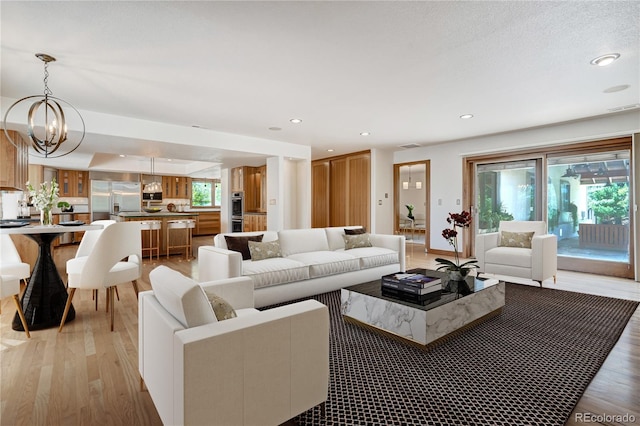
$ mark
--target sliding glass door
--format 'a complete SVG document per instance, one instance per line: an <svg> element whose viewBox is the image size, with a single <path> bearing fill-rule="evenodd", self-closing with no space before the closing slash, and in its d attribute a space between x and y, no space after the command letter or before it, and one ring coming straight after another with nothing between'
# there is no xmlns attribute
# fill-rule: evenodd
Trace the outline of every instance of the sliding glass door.
<svg viewBox="0 0 640 426"><path fill-rule="evenodd" d="M465 159L468 181L472 184L473 194L468 200L473 207L475 234L497 231L500 221L517 220L521 221L542 220L547 222L548 232L556 235L558 239L558 268L562 269L624 277L633 277L633 242L631 238L634 226L630 212L632 190L630 177L631 163L631 148L630 137L607 141L593 142L564 147L550 148L545 152L533 152L529 154L486 156L479 158Z"/></svg>
<svg viewBox="0 0 640 426"><path fill-rule="evenodd" d="M538 206L542 204L539 195L539 174L541 160L533 159L527 160L498 162L481 164L477 165L476 190L476 233L496 232L500 221L520 220L518 221L541 220Z"/></svg>
<svg viewBox="0 0 640 426"><path fill-rule="evenodd" d="M586 153L582 155L568 155L548 156L549 200L554 200L554 205L549 207L548 230L558 236L558 256L565 257L564 264L580 264L579 259L630 263L630 151L624 150L599 153Z"/></svg>

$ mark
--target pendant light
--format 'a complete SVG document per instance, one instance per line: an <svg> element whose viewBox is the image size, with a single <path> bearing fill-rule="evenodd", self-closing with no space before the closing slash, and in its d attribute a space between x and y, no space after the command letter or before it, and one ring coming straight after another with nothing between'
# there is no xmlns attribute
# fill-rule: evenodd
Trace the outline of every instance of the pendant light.
<svg viewBox="0 0 640 426"><path fill-rule="evenodd" d="M151 168L152 182L148 184L146 184L143 190L144 193L162 193L162 185L160 182L156 181L154 171L154 164L155 160L152 156L151 161Z"/></svg>
<svg viewBox="0 0 640 426"><path fill-rule="evenodd" d="M49 63L56 61L56 58L44 53L36 53L36 57L44 62L44 95L27 96L17 101L8 108L5 114L3 122L3 128L6 136L13 145L17 146L9 134L7 123L10 112L17 106L27 101L33 102L29 108L26 119L27 133L36 156L47 158L56 158L69 154L79 147L85 137L85 126L83 118L75 107L66 101L53 96L53 92L48 88L48 79L49 75L48 68ZM77 141L73 142L69 139L68 124L69 113L75 113L78 119L74 121L82 126L81 135ZM62 104L66 104L66 114L63 109ZM64 145L67 150L59 150Z"/></svg>

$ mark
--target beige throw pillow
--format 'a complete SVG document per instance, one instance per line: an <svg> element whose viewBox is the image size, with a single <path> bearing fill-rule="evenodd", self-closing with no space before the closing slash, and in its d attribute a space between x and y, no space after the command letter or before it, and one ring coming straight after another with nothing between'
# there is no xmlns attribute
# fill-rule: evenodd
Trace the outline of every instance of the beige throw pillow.
<svg viewBox="0 0 640 426"><path fill-rule="evenodd" d="M236 313L232 306L223 298L214 294L206 293L215 315L218 321L221 321L237 317Z"/></svg>
<svg viewBox="0 0 640 426"><path fill-rule="evenodd" d="M513 232L501 231L500 240L500 246L508 247L527 248L531 248L531 241L535 232Z"/></svg>
<svg viewBox="0 0 640 426"><path fill-rule="evenodd" d="M366 234L348 235L343 236L345 243L345 250L364 247L371 247L372 245L370 241L369 234L365 233Z"/></svg>
<svg viewBox="0 0 640 426"><path fill-rule="evenodd" d="M274 241L266 242L258 242L248 241L249 250L251 255L251 261L257 261L266 259L271 258L282 257L281 250L280 251L279 239Z"/></svg>

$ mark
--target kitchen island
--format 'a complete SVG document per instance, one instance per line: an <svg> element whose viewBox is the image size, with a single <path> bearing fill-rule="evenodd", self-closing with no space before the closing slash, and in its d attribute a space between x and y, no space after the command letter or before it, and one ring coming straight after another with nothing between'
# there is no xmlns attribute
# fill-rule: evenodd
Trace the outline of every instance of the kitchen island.
<svg viewBox="0 0 640 426"><path fill-rule="evenodd" d="M190 219L197 220L199 214L194 212L178 213L161 211L156 213L149 213L142 211L140 212L120 212L117 216L118 221L142 221L157 220L162 222L162 227L160 231L160 253L165 255L167 248L167 223L172 220L183 220ZM186 244L186 232L172 232L171 239L173 245L179 245ZM142 232L143 247L149 247L149 232ZM170 254L183 254L183 249L172 249Z"/></svg>

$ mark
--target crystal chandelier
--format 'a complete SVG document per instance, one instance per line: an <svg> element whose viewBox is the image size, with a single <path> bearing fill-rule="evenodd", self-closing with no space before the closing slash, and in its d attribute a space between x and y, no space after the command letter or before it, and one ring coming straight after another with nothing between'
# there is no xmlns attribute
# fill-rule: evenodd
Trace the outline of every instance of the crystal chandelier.
<svg viewBox="0 0 640 426"><path fill-rule="evenodd" d="M48 64L57 60L53 57L43 53L36 53L36 57L44 62L44 94L24 97L9 107L5 114L3 124L5 134L12 144L16 146L8 131L7 121L11 110L26 101L32 102L27 115L27 131L32 147L37 155L47 158L57 158L73 152L83 141L85 134L84 120L76 108L68 102L54 96L48 85ZM81 136L74 146L68 138L67 118L61 104L66 104L68 110L75 111L82 126ZM65 148L71 148L64 151L58 151L66 141Z"/></svg>

